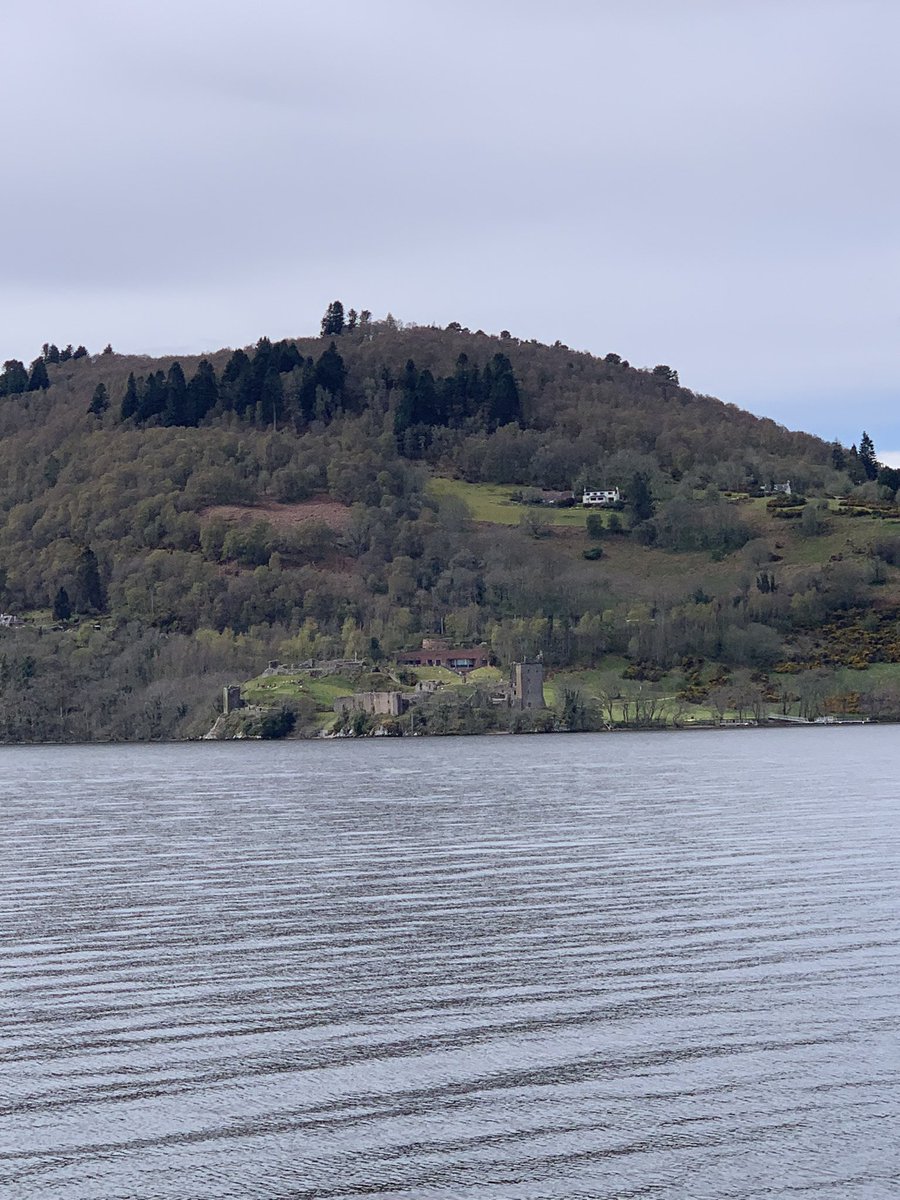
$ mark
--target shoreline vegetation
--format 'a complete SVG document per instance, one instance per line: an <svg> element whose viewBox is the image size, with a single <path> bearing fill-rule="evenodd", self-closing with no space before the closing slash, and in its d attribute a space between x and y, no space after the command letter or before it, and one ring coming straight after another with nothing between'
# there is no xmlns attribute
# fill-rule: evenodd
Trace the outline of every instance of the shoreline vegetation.
<svg viewBox="0 0 900 1200"><path fill-rule="evenodd" d="M222 724L230 735L281 737L338 732L453 733L712 726L793 718L804 721L900 720L900 472L880 464L867 431L851 447L790 430L684 386L673 366L636 367L612 351L601 357L500 332L405 324L333 301L317 334L183 358L153 358L45 344L30 366L8 359L0 375L0 743L192 740L206 735L221 710L222 688L238 686L248 708ZM476 648L489 667L429 679L410 662L416 648L437 636L456 648ZM546 708L517 709L502 692L511 664L538 661L544 666ZM353 678L319 673L274 686L259 674L263 664L336 661L361 663ZM402 712L334 712L335 700L360 692L417 692Z"/></svg>

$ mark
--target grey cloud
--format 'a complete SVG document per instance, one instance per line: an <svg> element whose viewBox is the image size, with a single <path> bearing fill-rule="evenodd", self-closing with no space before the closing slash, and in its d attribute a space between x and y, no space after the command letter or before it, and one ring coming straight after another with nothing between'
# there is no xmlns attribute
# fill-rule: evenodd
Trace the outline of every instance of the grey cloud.
<svg viewBox="0 0 900 1200"><path fill-rule="evenodd" d="M282 0L123 4L104 2L28 4L15 0L4 8L4 42L29 49L7 57L0 93L6 163L15 165L0 200L5 239L1 354L27 357L48 337L130 349L187 348L311 330L331 297L422 322L456 320L601 352L614 348L639 364L672 360L686 383L788 421L850 438L868 402L867 423L900 446L890 401L896 364L898 233L898 79L893 62L900 12L892 3L576 2L430 5L392 0L314 6Z"/></svg>

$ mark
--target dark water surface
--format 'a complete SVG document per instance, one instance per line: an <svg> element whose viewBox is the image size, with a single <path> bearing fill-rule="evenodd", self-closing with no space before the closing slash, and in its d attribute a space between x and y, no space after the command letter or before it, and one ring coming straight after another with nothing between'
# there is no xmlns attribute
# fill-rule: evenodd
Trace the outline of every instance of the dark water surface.
<svg viewBox="0 0 900 1200"><path fill-rule="evenodd" d="M205 1200L209 1198L534 1198L831 1197L850 1200L900 1196L900 731L886 727L786 731L144 747L0 749L0 1196L26 1200Z"/></svg>

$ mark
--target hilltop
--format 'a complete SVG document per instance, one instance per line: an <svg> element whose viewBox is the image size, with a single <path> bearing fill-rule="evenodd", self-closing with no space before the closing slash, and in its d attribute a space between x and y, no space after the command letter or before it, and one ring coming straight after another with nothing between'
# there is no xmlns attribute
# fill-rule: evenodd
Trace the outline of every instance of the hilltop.
<svg viewBox="0 0 900 1200"><path fill-rule="evenodd" d="M0 737L12 740L174 737L205 732L223 684L257 676L263 663L353 656L382 671L436 631L458 645L485 644L499 669L526 655L542 655L553 696L623 700L631 687L715 710L749 689L791 710L897 712L893 666L900 658L900 515L894 505L899 473L879 468L870 438L849 449L784 427L683 387L671 365L637 369L610 352L604 358L451 325L446 330L374 320L334 302L319 335L190 357L153 359L46 346L30 366L10 359L0 377L0 607L18 622L0 632ZM620 489L620 502L592 511L579 504L584 488Z"/></svg>

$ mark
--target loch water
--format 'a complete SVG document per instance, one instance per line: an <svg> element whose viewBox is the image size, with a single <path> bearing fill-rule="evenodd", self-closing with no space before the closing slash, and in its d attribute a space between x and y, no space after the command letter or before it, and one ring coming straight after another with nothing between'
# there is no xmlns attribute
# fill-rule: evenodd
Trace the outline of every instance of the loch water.
<svg viewBox="0 0 900 1200"><path fill-rule="evenodd" d="M565 1200L814 1197L860 1200L900 1195L900 730L888 727L682 733L0 749L0 1196L26 1200L449 1200Z"/></svg>

